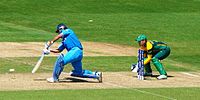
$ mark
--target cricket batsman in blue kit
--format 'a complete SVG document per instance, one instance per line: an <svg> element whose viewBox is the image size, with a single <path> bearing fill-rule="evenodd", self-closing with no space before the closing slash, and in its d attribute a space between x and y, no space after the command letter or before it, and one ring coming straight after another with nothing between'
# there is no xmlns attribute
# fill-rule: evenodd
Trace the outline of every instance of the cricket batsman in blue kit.
<svg viewBox="0 0 200 100"><path fill-rule="evenodd" d="M89 70L83 70L82 67L83 49L81 42L79 40L73 31L74 30L69 29L65 24L62 23L58 25L57 26L56 34L57 33L59 34L53 38L55 39L52 40L47 42L45 47L47 48L43 50L44 54L48 54L51 52L56 53L60 53L65 49L68 51L64 56L62 53L59 55L55 63L53 71L53 77L49 78L47 78L47 81L51 83L58 82L59 82L59 77L64 68L65 65L69 63L71 63L73 67L74 71L73 69L72 72L69 74L72 76L84 78L91 78L96 79L100 82L102 82L102 72L97 72L99 71L93 72ZM54 50L50 50L49 48L54 42L58 40L58 39L62 39L62 42L58 48L59 49Z"/></svg>

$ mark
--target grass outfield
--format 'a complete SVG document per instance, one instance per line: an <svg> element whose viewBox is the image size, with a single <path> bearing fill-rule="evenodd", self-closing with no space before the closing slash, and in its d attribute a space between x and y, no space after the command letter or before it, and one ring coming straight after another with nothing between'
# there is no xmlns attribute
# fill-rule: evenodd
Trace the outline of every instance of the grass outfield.
<svg viewBox="0 0 200 100"><path fill-rule="evenodd" d="M8 0L0 0L0 42L45 42L55 36L55 26L61 22L67 23L68 26L73 29L78 36L82 41L93 41L127 45L137 47L137 43L133 41L138 34L145 33L149 39L160 40L168 43L172 50L170 57L162 62L168 67L165 67L167 71L199 71L200 55L199 51L200 47L199 45L200 29L200 1L198 0L65 0ZM150 89L109 89L75 90L55 90L21 91L0 91L0 100L11 100L16 99L23 100L32 99L32 100L39 99L49 99L47 100L56 99L88 99L86 100L95 99L99 100L106 99L112 100L121 99L125 100L136 99L143 99L164 100L162 99L196 100L200 99L200 88L156 88ZM83 60L84 68L93 70L108 71L128 71L130 64L134 62L137 58L133 57L85 57ZM39 58L0 58L0 73L6 73L9 69L14 67L17 73L23 73L30 72L38 59ZM55 57L49 57L44 59L44 62L38 72L48 72L52 71L52 67L55 60ZM66 67L64 70L69 71L71 67ZM93 20L93 22L88 22L89 20Z"/></svg>
<svg viewBox="0 0 200 100"><path fill-rule="evenodd" d="M83 62L83 68L85 69L96 70L106 72L113 72L126 71L130 71L130 67L133 62L136 62L136 57L132 57L122 56L120 57L84 57ZM38 57L31 57L33 58L27 57L18 57L14 58L13 57L9 58L0 58L0 59L2 62L0 64L0 73L7 73L9 70L10 69L14 68L17 74L18 73L30 73L38 59ZM196 67L186 67L191 65L187 65L176 66L180 63L168 60L167 60L163 62L164 65L166 70L169 71L195 71L200 69L194 69L198 67L194 66ZM56 59L56 57L45 57L42 63L38 72L51 72L53 69L54 64ZM69 72L72 70L72 66L69 64L65 66L65 72ZM154 66L153 64L152 66L153 70L156 71L157 71ZM10 63L11 62L13 63Z"/></svg>
<svg viewBox="0 0 200 100"><path fill-rule="evenodd" d="M149 88L141 89L143 88L139 89L101 89L73 90L43 90L37 91L39 90L25 91L0 91L0 99L3 100L27 100L36 100L40 99L45 100L70 100L95 100L120 100L132 100L130 99L138 100L142 100L146 99L151 100L196 100L200 99L200 95L197 94L200 92L200 88Z"/></svg>
<svg viewBox="0 0 200 100"><path fill-rule="evenodd" d="M42 0L39 2L35 0L23 0L13 1L1 0L0 3L0 31L0 42L7 41L19 42L26 41L33 41L35 42L40 41L44 42L52 38L55 34L55 27L58 23L62 22L66 23L73 29L74 29L79 38L84 41L94 41L112 43L118 44L131 45L137 47L137 43L134 42L134 38L141 33L145 33L149 39L158 40L167 42L172 49L172 51L170 59L181 63L187 63L196 66L200 63L199 52L200 46L198 45L199 41L200 33L200 21L199 23L200 15L199 13L200 9L200 2L197 0L192 1L184 0L166 0L162 1L158 0L103 0L98 1L94 0L68 0L62 2L58 0ZM92 19L94 22L87 22Z"/></svg>

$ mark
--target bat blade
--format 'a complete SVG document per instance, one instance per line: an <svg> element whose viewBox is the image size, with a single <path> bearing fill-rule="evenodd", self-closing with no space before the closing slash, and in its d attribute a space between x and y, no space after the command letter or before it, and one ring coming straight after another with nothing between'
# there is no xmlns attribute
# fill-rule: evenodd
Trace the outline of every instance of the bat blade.
<svg viewBox="0 0 200 100"><path fill-rule="evenodd" d="M35 66L32 71L32 73L35 73L38 69L39 68L41 63L42 63L44 57L44 53L43 52L40 58Z"/></svg>

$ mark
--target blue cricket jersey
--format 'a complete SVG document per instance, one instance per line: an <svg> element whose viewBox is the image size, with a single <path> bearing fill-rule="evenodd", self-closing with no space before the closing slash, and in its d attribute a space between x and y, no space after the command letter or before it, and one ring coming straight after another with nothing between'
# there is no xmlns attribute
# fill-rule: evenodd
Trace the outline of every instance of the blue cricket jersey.
<svg viewBox="0 0 200 100"><path fill-rule="evenodd" d="M70 51L73 47L77 47L81 49L82 50L83 49L82 45L77 37L74 32L70 29L64 29L66 30L62 30L61 34L63 34L62 40L62 44L60 45L58 49L61 51L63 51L66 47L67 51Z"/></svg>

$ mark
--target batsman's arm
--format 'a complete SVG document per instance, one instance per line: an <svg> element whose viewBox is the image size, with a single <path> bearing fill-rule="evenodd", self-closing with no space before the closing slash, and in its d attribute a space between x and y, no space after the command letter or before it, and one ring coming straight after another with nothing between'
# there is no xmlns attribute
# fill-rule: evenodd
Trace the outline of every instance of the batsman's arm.
<svg viewBox="0 0 200 100"><path fill-rule="evenodd" d="M65 47L63 43L61 43L58 48L53 50L51 48L50 52L57 53L58 53L62 52L65 48Z"/></svg>
<svg viewBox="0 0 200 100"><path fill-rule="evenodd" d="M61 38L62 38L63 34L58 34L60 35L55 36L52 40L47 42L47 48L46 46L47 49L56 41Z"/></svg>
<svg viewBox="0 0 200 100"><path fill-rule="evenodd" d="M56 50L51 50L49 51L55 53L59 53L62 52L58 49L54 49Z"/></svg>
<svg viewBox="0 0 200 100"><path fill-rule="evenodd" d="M58 34L60 35L55 36L53 40L51 40L53 43L59 39L62 38L63 34Z"/></svg>

